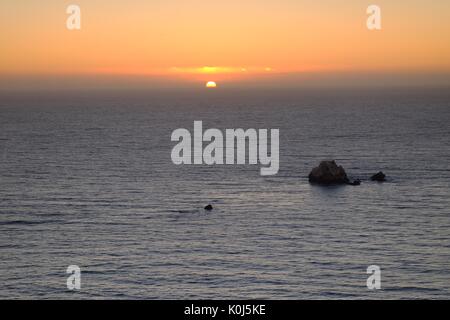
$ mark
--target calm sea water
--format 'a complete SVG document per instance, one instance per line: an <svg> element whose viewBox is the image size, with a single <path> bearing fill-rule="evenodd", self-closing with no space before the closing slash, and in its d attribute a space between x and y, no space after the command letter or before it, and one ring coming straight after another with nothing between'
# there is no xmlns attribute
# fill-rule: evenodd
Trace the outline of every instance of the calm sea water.
<svg viewBox="0 0 450 320"><path fill-rule="evenodd" d="M346 92L329 90L279 91L172 91L149 92L0 94L0 298L124 298L169 299L205 298L340 299L450 298L450 95L448 90L398 90ZM280 172L275 177L259 176L259 166L174 166L171 161L171 132L178 127L193 130L193 120L202 120L205 128L280 128ZM323 159L334 159L345 168L350 176L363 179L361 187L312 187L307 180L308 172ZM66 289L66 267L78 264L82 270L82 288L78 293ZM382 271L382 290L372 291L366 287L368 265L379 265ZM389 181L381 184L365 181L380 169L388 175ZM204 212L203 207L210 202L216 208L211 212Z"/></svg>

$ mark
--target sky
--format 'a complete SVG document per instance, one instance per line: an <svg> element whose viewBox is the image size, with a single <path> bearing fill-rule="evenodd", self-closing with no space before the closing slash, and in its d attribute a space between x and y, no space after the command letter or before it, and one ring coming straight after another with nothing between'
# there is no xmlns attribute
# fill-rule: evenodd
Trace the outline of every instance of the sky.
<svg viewBox="0 0 450 320"><path fill-rule="evenodd" d="M292 86L308 83L376 83L388 80L393 84L411 81L419 83L450 83L450 1L446 0L388 0L365 1L361 0L244 0L215 1L211 0L129 0L125 1L87 0L62 1L58 0L1 0L0 5L0 87L21 87L71 85L81 84L106 86L121 82L130 85L197 85L212 80L224 85L258 84ZM371 31L366 28L367 6L375 4L381 8L382 30ZM81 10L81 30L68 30L66 26L67 14L66 9L69 4L77 4Z"/></svg>

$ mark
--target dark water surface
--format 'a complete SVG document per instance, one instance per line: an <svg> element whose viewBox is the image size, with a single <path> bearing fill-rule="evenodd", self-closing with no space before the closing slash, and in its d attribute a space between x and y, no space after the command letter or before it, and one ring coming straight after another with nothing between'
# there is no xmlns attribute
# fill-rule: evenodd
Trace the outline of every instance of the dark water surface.
<svg viewBox="0 0 450 320"><path fill-rule="evenodd" d="M247 298L300 299L323 298L450 298L450 94L445 90L403 90L377 91L270 91L262 93L230 90L179 92L49 93L0 93L0 298ZM280 171L277 176L261 177L258 166L175 166L171 161L171 132L179 127L193 130L193 120L202 120L204 128L280 128ZM323 159L334 159L345 167L350 176L364 180L362 185L325 188L309 185L307 173ZM70 293L66 287L66 267L78 264L82 270L82 290ZM382 291L369 291L366 286L366 268L373 263L382 269ZM371 174L383 170L391 180L382 184L366 181ZM210 202L216 208L206 213L202 207Z"/></svg>

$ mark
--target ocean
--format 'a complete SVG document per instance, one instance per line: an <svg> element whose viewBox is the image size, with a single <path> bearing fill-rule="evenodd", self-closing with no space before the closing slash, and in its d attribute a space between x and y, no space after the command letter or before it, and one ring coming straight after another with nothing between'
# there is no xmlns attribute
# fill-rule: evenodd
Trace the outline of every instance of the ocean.
<svg viewBox="0 0 450 320"><path fill-rule="evenodd" d="M0 92L0 298L23 299L450 299L450 91L437 88L257 90L217 88L212 90L131 90L63 92ZM260 176L260 165L174 165L171 160L171 132L179 127L193 131L194 120L202 120L204 128L280 129L280 169L276 176ZM308 173L323 160L333 159L345 168L349 177L362 179L361 186L315 186L308 183ZM66 285L68 265L78 265L81 270L81 290L69 291ZM381 268L381 290L368 290L367 285L367 268L372 265ZM382 170L389 180L383 183L371 182L369 176ZM202 209L208 204L214 205L212 212Z"/></svg>

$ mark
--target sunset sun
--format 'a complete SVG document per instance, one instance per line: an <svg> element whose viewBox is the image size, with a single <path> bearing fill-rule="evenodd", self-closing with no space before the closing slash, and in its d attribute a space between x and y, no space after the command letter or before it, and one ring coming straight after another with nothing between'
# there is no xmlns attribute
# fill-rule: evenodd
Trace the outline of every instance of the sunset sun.
<svg viewBox="0 0 450 320"><path fill-rule="evenodd" d="M206 88L216 88L217 86L216 82L212 81L210 81L206 83Z"/></svg>

